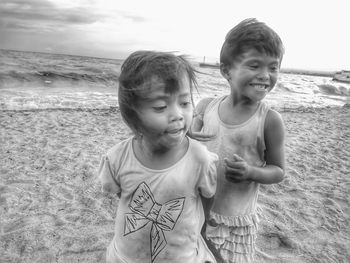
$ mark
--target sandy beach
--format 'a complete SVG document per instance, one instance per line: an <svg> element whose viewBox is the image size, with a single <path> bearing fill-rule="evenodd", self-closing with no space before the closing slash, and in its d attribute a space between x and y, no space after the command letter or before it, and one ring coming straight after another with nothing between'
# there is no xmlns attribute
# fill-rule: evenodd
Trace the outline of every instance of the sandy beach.
<svg viewBox="0 0 350 263"><path fill-rule="evenodd" d="M129 136L129 131L122 122L117 108L96 110L92 109L54 109L11 111L0 111L0 130L1 134L0 165L0 262L57 262L61 263L76 262L104 262L105 249L113 236L114 220L118 203L116 196L102 193L96 179L96 172L102 154L113 145ZM286 152L287 168L285 180L277 185L269 185L261 187L260 204L263 209L263 216L259 229L257 262L350 262L350 128L350 107L316 109L310 108L301 108L281 111L286 127Z"/></svg>

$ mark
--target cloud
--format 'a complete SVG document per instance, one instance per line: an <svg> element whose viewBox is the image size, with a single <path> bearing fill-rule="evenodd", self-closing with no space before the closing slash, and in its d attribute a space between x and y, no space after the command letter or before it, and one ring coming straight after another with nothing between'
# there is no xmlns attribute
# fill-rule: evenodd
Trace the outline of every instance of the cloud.
<svg viewBox="0 0 350 263"><path fill-rule="evenodd" d="M131 20L133 22L142 23L146 21L146 19L144 17L133 15L126 13L122 13L120 14L124 17L123 18Z"/></svg>
<svg viewBox="0 0 350 263"><path fill-rule="evenodd" d="M17 29L19 30L24 29L37 28L41 26L60 25L73 25L90 24L103 19L102 14L99 14L92 9L88 9L87 7L76 7L66 8L57 6L46 0L2 0L0 3L0 26L4 29Z"/></svg>
<svg viewBox="0 0 350 263"><path fill-rule="evenodd" d="M21 23L35 22L48 23L56 23L73 25L76 24L91 24L108 18L108 16L113 16L139 23L146 21L142 16L138 16L131 13L115 10L114 13L108 13L98 8L94 8L93 2L89 5L85 6L69 7L61 7L53 2L46 0L2 0L0 3L0 19L3 21L17 21L17 23L9 23L8 26L17 25ZM3 22L2 25L7 24Z"/></svg>
<svg viewBox="0 0 350 263"><path fill-rule="evenodd" d="M77 31L74 35L78 35L84 31L88 34L89 31L97 29L103 31L112 25L115 28L127 24L143 24L146 20L144 17L128 10L121 10L116 7L115 3L102 0L90 0L76 2L72 1L58 0L53 1L47 0L0 0L0 32L3 37L13 36L13 33L24 34L46 34L50 33L50 37L54 37L52 34L62 31L70 32Z"/></svg>
<svg viewBox="0 0 350 263"><path fill-rule="evenodd" d="M116 5L114 1L105 0L7 0L0 0L0 48L7 49L54 52L61 53L103 56L107 56L106 50L110 51L118 47L122 49L138 41L130 40L124 46L122 35L128 39L129 31L126 29L130 26L138 29L148 21L145 17L133 10L123 10L123 7Z"/></svg>

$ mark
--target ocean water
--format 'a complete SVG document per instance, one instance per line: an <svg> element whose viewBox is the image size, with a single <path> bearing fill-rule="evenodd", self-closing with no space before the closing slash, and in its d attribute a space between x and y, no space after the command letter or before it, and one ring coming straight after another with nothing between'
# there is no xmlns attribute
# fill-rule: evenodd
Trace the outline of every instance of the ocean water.
<svg viewBox="0 0 350 263"><path fill-rule="evenodd" d="M0 110L17 110L59 108L106 108L118 106L117 98L118 77L123 60L42 53L0 50ZM305 75L281 73L276 86L265 99L271 106L278 109L283 108L316 107L341 106L350 102L350 84L332 81L331 77L322 77ZM210 96L218 96L229 93L229 88L226 82L222 77L218 69L196 67L202 73L198 74L198 91L194 95L194 101L197 102L202 98Z"/></svg>

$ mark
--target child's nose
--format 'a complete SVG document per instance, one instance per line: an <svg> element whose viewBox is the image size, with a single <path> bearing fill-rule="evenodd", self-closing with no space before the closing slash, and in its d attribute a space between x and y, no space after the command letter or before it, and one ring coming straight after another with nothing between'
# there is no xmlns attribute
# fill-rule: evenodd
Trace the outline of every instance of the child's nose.
<svg viewBox="0 0 350 263"><path fill-rule="evenodd" d="M262 69L259 73L257 77L258 77L259 80L268 80L270 76L269 73L268 69Z"/></svg>
<svg viewBox="0 0 350 263"><path fill-rule="evenodd" d="M183 120L183 116L181 108L177 106L172 106L174 107L171 107L170 113L170 117L171 121Z"/></svg>

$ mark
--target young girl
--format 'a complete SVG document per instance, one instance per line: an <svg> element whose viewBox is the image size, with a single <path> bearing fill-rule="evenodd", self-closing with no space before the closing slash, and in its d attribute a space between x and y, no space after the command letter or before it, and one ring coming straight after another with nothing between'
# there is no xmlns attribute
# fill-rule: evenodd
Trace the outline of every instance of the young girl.
<svg viewBox="0 0 350 263"><path fill-rule="evenodd" d="M107 262L151 263L162 262L216 262L200 234L204 221L204 213L200 196L207 198L212 197L216 189L216 167L217 155L209 152L203 145L187 136L193 117L192 90L195 84L195 72L191 65L182 57L167 53L148 51L139 51L132 54L126 59L121 68L118 97L121 114L124 120L134 133L134 136L113 146L102 159L99 170L99 176L103 190L118 193L120 199L116 216L115 235L107 250Z"/></svg>
<svg viewBox="0 0 350 263"><path fill-rule="evenodd" d="M217 191L213 201L209 219L206 226L206 236L213 244L225 262L253 262L255 252L255 243L258 221L257 203L259 184L274 184L282 181L284 176L284 126L280 114L270 108L262 100L273 88L276 82L284 50L281 40L273 30L264 24L254 19L249 19L241 22L228 33L222 48L220 56L220 68L222 76L227 80L230 86L230 94L216 99L204 99L198 103L197 109L198 114L193 123L192 130L213 136L213 140L206 143L209 150L218 154L219 160L217 169L218 175Z"/></svg>

